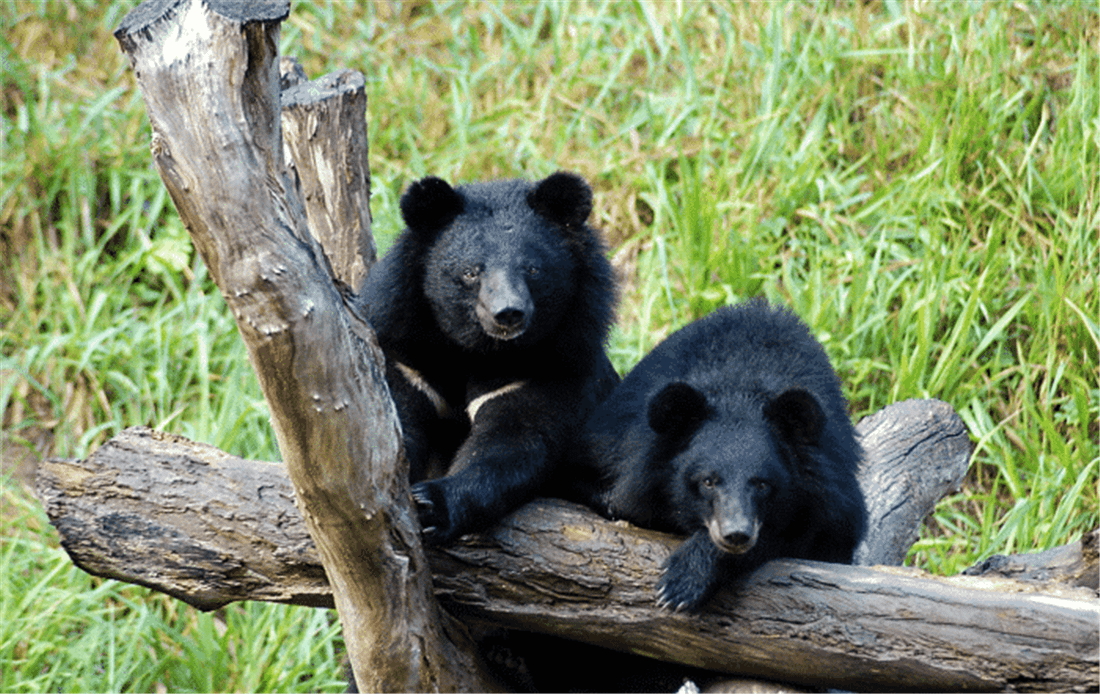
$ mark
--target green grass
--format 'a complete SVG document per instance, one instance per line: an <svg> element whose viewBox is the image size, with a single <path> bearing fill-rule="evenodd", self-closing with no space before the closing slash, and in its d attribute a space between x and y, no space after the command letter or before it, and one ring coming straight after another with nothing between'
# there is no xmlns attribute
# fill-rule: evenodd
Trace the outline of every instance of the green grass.
<svg viewBox="0 0 1100 694"><path fill-rule="evenodd" d="M0 685L3 692L216 691L340 692L346 689L340 662L340 628L334 612L301 607L280 608L256 603L233 604L211 614L202 614L169 597L136 586L101 580L74 569L66 554L52 542L43 510L9 485L9 478L3 477L4 531L0 649L4 664Z"/></svg>
<svg viewBox="0 0 1100 694"><path fill-rule="evenodd" d="M1100 18L1095 4L1080 2L839 2L792 3L376 3L295 3L281 42L315 76L345 66L366 74L375 231L383 250L400 228L396 199L409 180L430 173L460 181L576 170L594 183L595 224L606 232L625 283L611 357L624 372L671 331L721 305L759 294L788 303L815 329L843 379L854 420L904 398L940 398L962 415L976 447L963 490L940 503L908 561L935 573L953 573L993 553L1038 550L1067 542L1098 524L1100 277ZM255 458L278 458L265 407L231 318L201 265L150 163L148 121L131 72L110 33L133 4L74 0L0 3L0 127L0 355L4 471L11 472L22 458L83 456L127 426L145 423ZM0 691L301 691L342 689L333 618L328 612L249 603L205 615L145 589L92 578L70 565L42 511L13 476L4 475Z"/></svg>

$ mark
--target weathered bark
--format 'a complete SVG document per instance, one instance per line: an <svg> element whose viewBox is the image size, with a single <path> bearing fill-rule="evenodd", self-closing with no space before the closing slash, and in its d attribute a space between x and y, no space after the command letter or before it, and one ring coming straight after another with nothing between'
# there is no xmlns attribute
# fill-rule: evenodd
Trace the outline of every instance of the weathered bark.
<svg viewBox="0 0 1100 694"><path fill-rule="evenodd" d="M349 70L342 70L307 83L285 78L283 84L289 84L282 93L282 116L283 144L288 166L298 177L310 229L318 238L338 279L357 292L376 258L369 207L370 185L366 123L364 116L367 106L363 75ZM298 75L300 68L295 69L284 57L281 72Z"/></svg>
<svg viewBox="0 0 1100 694"><path fill-rule="evenodd" d="M660 565L678 539L606 520L565 502L543 500L524 507L490 532L429 554L436 590L450 611L473 625L490 624L558 635L725 672L849 689L1081 689L1097 679L1097 602L1091 593L1046 586L1040 595L1033 586L1003 580L939 579L906 570L869 569L800 562L776 562L724 594L700 616L673 615L654 608L653 589ZM235 600L260 599L311 605L332 604L314 548L296 520L289 486L278 465L233 459L210 447L141 428L118 435L86 461L49 461L40 470L39 491L73 561L92 573L148 585L207 609ZM933 468L954 457L954 469L940 480L965 472L969 443L951 409L936 401L912 401L891 406L858 425L868 455L861 481L899 477L881 467ZM872 490L870 546L879 546L878 536L909 537L921 516L897 513L895 501ZM913 480L909 502L928 507L948 489Z"/></svg>
<svg viewBox="0 0 1100 694"><path fill-rule="evenodd" d="M866 498L871 530L855 552L855 563L862 565L901 565L914 541L924 520L933 510L936 503L947 494L956 491L967 473L971 447L966 427L952 408L942 401L910 400L894 404L867 417L859 423L858 430L866 455L859 473L860 483Z"/></svg>
<svg viewBox="0 0 1100 694"><path fill-rule="evenodd" d="M92 574L142 585L164 592L205 611L239 600L257 600L333 608L332 594L321 560L294 499L294 488L283 464L240 459L206 444L136 426L109 440L85 461L48 460L37 466L37 492L75 565Z"/></svg>
<svg viewBox="0 0 1100 694"><path fill-rule="evenodd" d="M153 130L152 156L185 226L234 315L271 412L273 426L297 501L331 583L356 677L365 690L485 689L490 683L481 676L475 649L460 627L439 612L432 590L408 489L395 410L383 378L382 357L370 331L345 305L322 247L309 230L305 209L294 179L284 170L277 46L280 22L290 11L285 1L240 3L209 0L158 0L144 3L128 15L115 33L137 76ZM315 158L296 162L300 174L319 170ZM348 162L365 162L365 152L348 158Z"/></svg>
<svg viewBox="0 0 1100 694"><path fill-rule="evenodd" d="M607 524L578 509L560 506L555 514L521 513L491 534L446 550L446 561L432 557L438 593L455 615L569 638L718 671L820 687L878 691L1032 690L1053 691L1096 689L1100 607L1093 591L1044 586L1041 593L1025 583L964 577L938 578L903 568L870 568L785 560L768 563L742 583L725 591L700 615L672 614L654 607L653 592L661 564L677 544L675 540ZM528 553L532 537L538 537L539 554Z"/></svg>
<svg viewBox="0 0 1100 694"><path fill-rule="evenodd" d="M78 565L94 574L143 584L173 595L201 609L212 609L237 600L261 600L323 606L332 604L329 589L319 566L320 561L293 501L293 488L282 465L236 458L204 444L137 426L110 440L85 461L49 461L40 467L38 487L52 521L61 529L64 545ZM904 554L880 538L913 538L927 512L966 472L970 445L960 418L943 402L923 400L893 404L857 425L867 455L859 471L868 502L870 531L858 551L864 565L899 564ZM924 478L914 475L899 498L897 484L873 489L878 480L903 477L906 470L943 470Z"/></svg>
<svg viewBox="0 0 1100 694"><path fill-rule="evenodd" d="M1094 530L1073 543L1041 552L1019 555L995 555L963 572L969 576L996 576L1034 582L1052 582L1089 588L1095 591L1100 587L1100 568L1098 558L1098 545L1100 541L1100 532Z"/></svg>

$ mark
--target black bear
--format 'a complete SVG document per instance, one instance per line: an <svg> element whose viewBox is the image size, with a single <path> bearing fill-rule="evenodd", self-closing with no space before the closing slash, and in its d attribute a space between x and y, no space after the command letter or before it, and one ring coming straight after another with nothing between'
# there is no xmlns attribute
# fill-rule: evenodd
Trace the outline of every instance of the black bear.
<svg viewBox="0 0 1100 694"><path fill-rule="evenodd" d="M592 192L581 177L560 171L536 183L519 180L483 182L454 187L436 176L412 183L399 202L406 228L387 255L374 266L356 302L374 329L387 359L387 379L398 410L415 498L425 539L439 544L487 526L548 487L550 474L596 404L620 381L603 348L616 301L614 276L599 236L586 222L592 207Z"/></svg>
<svg viewBox="0 0 1100 694"><path fill-rule="evenodd" d="M855 473L862 455L838 380L822 347L795 314L759 299L720 310L675 332L642 360L595 411L586 426L591 464L602 474L604 487L590 501L601 513L647 527L691 536L667 559L657 591L660 605L693 612L702 606L723 582L747 573L772 558L791 557L849 564L866 525L866 507Z"/></svg>

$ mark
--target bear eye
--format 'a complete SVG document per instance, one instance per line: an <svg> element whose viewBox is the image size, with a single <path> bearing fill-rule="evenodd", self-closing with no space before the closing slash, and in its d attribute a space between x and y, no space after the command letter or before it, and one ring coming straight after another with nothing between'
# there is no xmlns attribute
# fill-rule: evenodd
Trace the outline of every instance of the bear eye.
<svg viewBox="0 0 1100 694"><path fill-rule="evenodd" d="M531 265L527 267L526 271L527 271L528 276L532 277L536 277L540 274L541 270L538 266Z"/></svg>
<svg viewBox="0 0 1100 694"><path fill-rule="evenodd" d="M771 488L771 484L764 480L753 480L753 486L756 491L762 494L770 493Z"/></svg>
<svg viewBox="0 0 1100 694"><path fill-rule="evenodd" d="M480 273L477 268L469 268L462 273L461 278L465 284L473 284L477 282Z"/></svg>
<svg viewBox="0 0 1100 694"><path fill-rule="evenodd" d="M717 485L717 479L712 476L706 476L701 480L701 484L702 488L707 489L714 489Z"/></svg>

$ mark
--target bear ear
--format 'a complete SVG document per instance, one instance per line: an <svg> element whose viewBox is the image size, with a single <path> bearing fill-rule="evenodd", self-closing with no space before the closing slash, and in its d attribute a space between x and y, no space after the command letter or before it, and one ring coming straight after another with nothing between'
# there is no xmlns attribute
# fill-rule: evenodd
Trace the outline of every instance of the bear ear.
<svg viewBox="0 0 1100 694"><path fill-rule="evenodd" d="M464 199L445 181L432 175L412 183L400 199L401 213L407 227L415 231L438 231L447 225L464 210Z"/></svg>
<svg viewBox="0 0 1100 694"><path fill-rule="evenodd" d="M590 215L592 206L592 193L587 183L578 175L566 172L557 172L539 182L527 197L528 205L537 213L565 227L578 227L584 224Z"/></svg>
<svg viewBox="0 0 1100 694"><path fill-rule="evenodd" d="M815 444L824 430L826 419L825 414L817 400L812 394L802 388L793 388L782 393L766 404L764 408L764 416L777 428L784 440L797 444Z"/></svg>
<svg viewBox="0 0 1100 694"><path fill-rule="evenodd" d="M648 407L648 421L650 428L659 434L676 438L683 438L693 433L706 418L708 413L708 406L705 396L695 388L683 382L674 382L667 385L650 399Z"/></svg>

